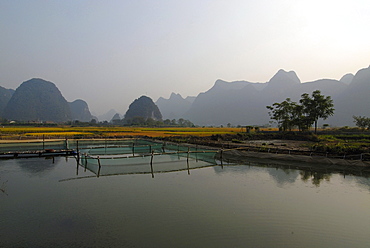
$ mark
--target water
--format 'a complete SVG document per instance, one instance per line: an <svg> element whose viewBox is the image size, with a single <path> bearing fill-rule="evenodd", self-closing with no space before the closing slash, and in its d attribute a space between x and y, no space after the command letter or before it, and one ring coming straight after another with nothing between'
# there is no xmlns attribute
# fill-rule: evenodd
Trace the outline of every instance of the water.
<svg viewBox="0 0 370 248"><path fill-rule="evenodd" d="M297 170L275 168L263 163L253 162L243 165L213 165L208 161L187 160L173 155L173 162L177 166L182 165L182 170L172 172L149 170L145 173L129 174L126 167L121 175L97 175L96 171L78 165L73 157L58 157L54 160L41 158L6 160L0 160L0 247L370 247L370 178L331 173L319 174ZM161 165L153 163L153 168Z"/></svg>

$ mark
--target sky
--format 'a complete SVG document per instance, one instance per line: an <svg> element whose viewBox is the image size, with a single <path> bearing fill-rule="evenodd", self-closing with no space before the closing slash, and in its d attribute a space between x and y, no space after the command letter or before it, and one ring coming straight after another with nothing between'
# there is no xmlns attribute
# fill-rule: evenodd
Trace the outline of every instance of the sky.
<svg viewBox="0 0 370 248"><path fill-rule="evenodd" d="M41 0L0 0L0 86L15 89L23 82L33 78L40 78L55 83L68 102L83 98L88 104L91 112L99 115L113 109L123 114L127 111L129 104L142 95L147 95L155 101L160 97L168 98L172 92L179 93L184 97L197 95L210 89L218 78L227 81L245 80L251 82L266 82L280 69L295 71L303 83L323 78L338 79L348 73L354 73L370 65L370 2L366 0L252 0L116 0L65 0L61 1Z"/></svg>

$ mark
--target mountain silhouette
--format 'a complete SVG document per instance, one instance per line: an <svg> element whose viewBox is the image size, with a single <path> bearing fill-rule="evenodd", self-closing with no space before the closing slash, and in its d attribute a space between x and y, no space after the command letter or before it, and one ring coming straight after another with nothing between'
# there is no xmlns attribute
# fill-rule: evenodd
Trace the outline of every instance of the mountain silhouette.
<svg viewBox="0 0 370 248"><path fill-rule="evenodd" d="M84 101L80 99L78 99L74 101L69 103L70 111L71 109L72 120L76 120L84 122L88 122L92 120L93 118L89 110L88 104Z"/></svg>
<svg viewBox="0 0 370 248"><path fill-rule="evenodd" d="M26 121L40 121L63 122L71 120L71 111L68 103L62 95L58 88L52 83L41 79L35 78L22 83L15 91L4 110L4 117L9 120Z"/></svg>
<svg viewBox="0 0 370 248"><path fill-rule="evenodd" d="M136 99L130 104L129 108L126 113L124 119L126 122L136 117L140 117L144 119L145 120L149 118L151 118L154 120L160 120L162 119L162 115L158 107L152 100L152 99L146 96L141 96L140 98Z"/></svg>
<svg viewBox="0 0 370 248"><path fill-rule="evenodd" d="M156 102L156 104L160 110L163 116L163 119L178 119L184 116L184 115L190 108L192 104L192 100L185 99L179 94L172 93L169 99L165 99L161 96Z"/></svg>
<svg viewBox="0 0 370 248"><path fill-rule="evenodd" d="M205 92L198 94L187 113L177 112L178 116L188 119L198 125L225 125L229 123L236 125L268 125L270 120L266 106L271 105L276 102L281 102L290 97L294 101L299 101L303 93L311 94L314 90L320 90L322 94L332 97L334 104L335 112L333 116L324 121L333 126L354 126L352 115L359 115L370 116L369 102L370 88L370 68L366 68L358 71L356 75L350 74L344 75L340 80L326 79L320 79L315 81L302 83L294 71L279 70L267 83L255 83L244 81L227 82L222 80L217 80L212 88ZM160 109L173 104L173 100L160 98ZM181 105L176 107L180 109Z"/></svg>
<svg viewBox="0 0 370 248"><path fill-rule="evenodd" d="M7 89L5 88L0 86L0 117L3 117L3 113L5 108L7 104L11 98L14 92L15 91L11 89Z"/></svg>

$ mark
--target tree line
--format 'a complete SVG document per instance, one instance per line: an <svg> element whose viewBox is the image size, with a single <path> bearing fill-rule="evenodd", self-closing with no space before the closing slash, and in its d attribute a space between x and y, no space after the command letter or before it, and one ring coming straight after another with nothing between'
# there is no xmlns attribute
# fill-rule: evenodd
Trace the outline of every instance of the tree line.
<svg viewBox="0 0 370 248"><path fill-rule="evenodd" d="M280 130L283 131L289 131L293 129L293 128L297 128L301 131L307 131L313 124L314 126L315 134L317 131L317 124L319 118L326 119L334 114L334 106L333 101L330 96L326 96L322 95L320 90L315 90L317 91L312 92L311 96L307 93L302 94L299 103L291 101L290 97L284 101L280 103L275 103L270 106L265 107L270 110L269 112L270 118L276 121Z"/></svg>
<svg viewBox="0 0 370 248"><path fill-rule="evenodd" d="M369 131L370 127L370 119L369 117L361 116L353 116L354 121L357 127L361 128L363 130L368 129Z"/></svg>

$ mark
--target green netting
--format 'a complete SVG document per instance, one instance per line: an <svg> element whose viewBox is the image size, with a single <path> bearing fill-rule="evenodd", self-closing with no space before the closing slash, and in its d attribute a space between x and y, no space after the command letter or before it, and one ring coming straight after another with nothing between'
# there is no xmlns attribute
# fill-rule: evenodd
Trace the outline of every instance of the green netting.
<svg viewBox="0 0 370 248"><path fill-rule="evenodd" d="M217 150L201 149L197 147L180 145L148 142L138 142L129 146L114 146L98 147L82 150L81 165L98 175L126 174L139 173L152 173L185 170L215 165L216 164L215 157Z"/></svg>
<svg viewBox="0 0 370 248"><path fill-rule="evenodd" d="M116 159L99 159L85 158L85 157L81 159L81 165L87 169L98 175L132 174L149 173L158 173L167 172L188 170L216 165L216 161L214 159L204 160L196 159L189 157L189 158L175 154L162 154L154 156L131 157Z"/></svg>

